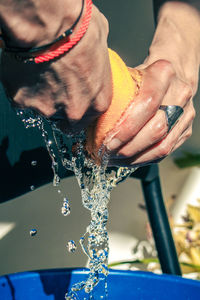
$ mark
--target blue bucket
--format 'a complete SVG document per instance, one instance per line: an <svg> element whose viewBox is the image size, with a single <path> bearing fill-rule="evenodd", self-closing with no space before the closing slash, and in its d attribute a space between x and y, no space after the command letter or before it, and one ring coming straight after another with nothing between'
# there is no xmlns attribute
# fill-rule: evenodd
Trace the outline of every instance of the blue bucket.
<svg viewBox="0 0 200 300"><path fill-rule="evenodd" d="M111 270L107 278L108 290L108 300L192 300L200 300L200 282L194 280L186 279L177 276L167 275L158 275L148 272L133 271ZM64 300L64 296L73 284L86 279L88 275L88 269L55 269L57 270L36 271L17 273L0 277L0 300ZM101 299L105 299L103 293L105 293L103 286L101 282L96 287L93 295L95 300ZM79 299L89 299L89 295L85 294Z"/></svg>

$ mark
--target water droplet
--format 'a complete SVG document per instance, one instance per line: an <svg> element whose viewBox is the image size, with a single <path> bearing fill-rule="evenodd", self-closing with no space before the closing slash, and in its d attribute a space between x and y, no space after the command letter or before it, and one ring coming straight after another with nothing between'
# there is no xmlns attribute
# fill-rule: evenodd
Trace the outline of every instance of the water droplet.
<svg viewBox="0 0 200 300"><path fill-rule="evenodd" d="M63 154L67 152L67 149L66 148L62 148L61 150Z"/></svg>
<svg viewBox="0 0 200 300"><path fill-rule="evenodd" d="M52 141L50 140L48 140L47 144L48 142L48 146L51 146L52 145Z"/></svg>
<svg viewBox="0 0 200 300"><path fill-rule="evenodd" d="M63 215L64 216L68 216L70 213L70 208L67 208L63 206L62 205L61 212Z"/></svg>
<svg viewBox="0 0 200 300"><path fill-rule="evenodd" d="M33 185L31 185L30 188L31 191L34 191L35 190L35 186Z"/></svg>
<svg viewBox="0 0 200 300"><path fill-rule="evenodd" d="M59 189L57 190L58 194L61 194L61 190Z"/></svg>
<svg viewBox="0 0 200 300"><path fill-rule="evenodd" d="M55 173L53 180L53 186L58 186L60 182L60 177L56 174Z"/></svg>
<svg viewBox="0 0 200 300"><path fill-rule="evenodd" d="M59 164L55 161L55 157L54 160L52 163L53 167L57 167L58 165Z"/></svg>
<svg viewBox="0 0 200 300"><path fill-rule="evenodd" d="M66 197L65 199L64 197L64 201L61 209L61 213L65 216L68 216L70 213L70 207L69 202Z"/></svg>
<svg viewBox="0 0 200 300"><path fill-rule="evenodd" d="M30 236L32 236L32 237L36 235L37 233L37 229L31 229L30 232Z"/></svg>
<svg viewBox="0 0 200 300"><path fill-rule="evenodd" d="M17 115L23 115L23 111L21 110L20 109L17 113Z"/></svg>
<svg viewBox="0 0 200 300"><path fill-rule="evenodd" d="M75 252L77 247L76 246L75 242L73 240L69 240L71 241L68 241L67 245L66 245L69 252L74 253Z"/></svg>
<svg viewBox="0 0 200 300"><path fill-rule="evenodd" d="M31 166L36 166L37 165L37 161L36 160L32 160L34 161L31 161Z"/></svg>

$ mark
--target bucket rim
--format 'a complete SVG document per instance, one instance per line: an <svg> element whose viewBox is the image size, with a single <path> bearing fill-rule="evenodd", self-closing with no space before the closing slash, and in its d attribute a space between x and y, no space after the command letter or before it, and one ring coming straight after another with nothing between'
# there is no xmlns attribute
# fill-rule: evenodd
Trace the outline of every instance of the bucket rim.
<svg viewBox="0 0 200 300"><path fill-rule="evenodd" d="M200 287L200 281L192 279L184 278L180 276L168 274L157 274L147 271L131 270L109 269L109 273L108 278L110 274L113 277L117 276L121 276L122 278L127 277L138 278L149 279L168 282L178 283L196 286L196 287ZM0 276L0 282L6 278L8 278L14 280L18 280L22 278L31 278L36 277L41 275L46 276L50 276L58 274L61 276L62 274L64 275L68 274L75 275L79 275L83 274L86 275L89 273L89 269L85 268L53 268L49 269L33 270L27 271L17 272L9 274L5 274Z"/></svg>

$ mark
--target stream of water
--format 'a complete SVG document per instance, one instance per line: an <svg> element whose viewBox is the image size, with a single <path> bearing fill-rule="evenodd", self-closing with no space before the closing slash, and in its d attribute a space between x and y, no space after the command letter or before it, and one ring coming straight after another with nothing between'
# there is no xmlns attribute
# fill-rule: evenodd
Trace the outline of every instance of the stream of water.
<svg viewBox="0 0 200 300"><path fill-rule="evenodd" d="M53 185L57 187L60 181L58 173L58 155L66 169L74 172L81 190L82 202L83 206L91 212L91 219L89 224L80 239L80 244L84 253L88 256L89 273L88 278L84 281L75 283L69 292L65 296L65 300L75 300L79 299L79 292L83 290L93 299L92 292L95 286L102 280L105 282L105 289L102 293L101 299L108 299L107 286L106 278L108 274L108 263L109 245L107 228L106 227L108 219L108 205L111 190L120 182L127 178L135 169L125 168L107 168L108 157L104 156L101 165L97 165L94 161L89 158L84 146L85 142L85 133L83 132L77 135L65 135L58 129L54 123L50 123L41 117L31 112L27 112L20 110L18 113L24 123L26 128L33 127L39 128L47 149L52 161L52 169L54 174ZM68 199L62 195L62 193L59 189L58 192L63 198L63 204L61 210L62 214L66 216L70 214L70 205ZM70 240L67 244L68 251L72 252L76 252L76 245L74 241ZM54 150L55 145L58 154Z"/></svg>

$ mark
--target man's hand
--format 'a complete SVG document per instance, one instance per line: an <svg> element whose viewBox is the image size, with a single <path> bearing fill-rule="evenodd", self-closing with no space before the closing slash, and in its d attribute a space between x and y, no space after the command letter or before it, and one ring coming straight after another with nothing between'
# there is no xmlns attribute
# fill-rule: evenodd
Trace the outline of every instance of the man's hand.
<svg viewBox="0 0 200 300"><path fill-rule="evenodd" d="M110 165L126 166L135 165L140 166L162 158L168 155L185 141L192 134L192 124L195 114L192 102L192 90L189 84L184 82L178 78L173 68L172 64L164 60L159 60L146 67L143 71L143 82L139 94L123 116L123 121L115 129L117 133L112 138L106 145L113 155L111 156ZM166 116L164 111L159 109L159 105L179 105L184 109L184 113L173 129L168 134L168 126ZM107 136L107 141L110 139Z"/></svg>
<svg viewBox="0 0 200 300"><path fill-rule="evenodd" d="M81 40L71 51L55 60L48 63L35 65L24 64L15 60L11 55L3 54L1 61L1 79L9 97L10 97L15 105L22 108L31 108L48 118L59 112L62 119L58 125L64 131L81 129L88 126L88 124L107 109L110 103L112 91L111 74L107 46L108 24L106 19L98 10L95 6L93 6L92 17L87 31Z"/></svg>
<svg viewBox="0 0 200 300"><path fill-rule="evenodd" d="M112 131L112 139L108 135L105 141L105 145L111 154L110 161L110 165L127 166L139 166L154 162L163 158L179 147L192 133L192 124L195 114L192 99L197 90L200 55L200 17L198 12L192 7L186 4L176 2L169 3L162 8L158 24L148 56L143 64L138 67L143 73L143 82L139 93L134 102L123 117L123 121L115 129L115 135ZM159 105L177 105L183 108L184 112L177 123L169 133L166 116L164 111L159 109Z"/></svg>

